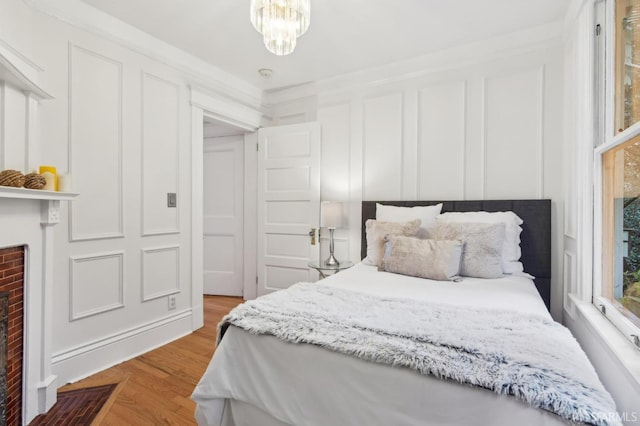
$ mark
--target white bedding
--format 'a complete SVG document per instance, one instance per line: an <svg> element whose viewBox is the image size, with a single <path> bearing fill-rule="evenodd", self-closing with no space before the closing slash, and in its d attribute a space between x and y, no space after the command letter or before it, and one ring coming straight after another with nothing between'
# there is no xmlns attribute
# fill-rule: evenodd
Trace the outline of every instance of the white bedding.
<svg viewBox="0 0 640 426"><path fill-rule="evenodd" d="M230 327L192 397L198 403L196 417L201 425L281 425L465 425L469 424L506 425L555 425L567 423L554 414L530 407L514 398L499 395L487 390L418 374L410 370L367 362L312 345L286 343L271 336L255 336L235 327ZM351 289L384 296L409 297L415 300L428 300L459 305L506 309L550 317L532 281L524 277L507 277L495 280L465 278L460 282L438 282L377 271L376 267L359 264L352 268L324 280L323 284Z"/></svg>
<svg viewBox="0 0 640 426"><path fill-rule="evenodd" d="M353 267L323 280L323 284L339 287L381 296L407 297L416 300L426 300L457 305L466 305L478 307L513 310L541 315L551 318L532 280L524 276L518 276L508 275L502 278L493 280L476 278L462 277L460 282L436 281L378 271L377 267L358 263Z"/></svg>

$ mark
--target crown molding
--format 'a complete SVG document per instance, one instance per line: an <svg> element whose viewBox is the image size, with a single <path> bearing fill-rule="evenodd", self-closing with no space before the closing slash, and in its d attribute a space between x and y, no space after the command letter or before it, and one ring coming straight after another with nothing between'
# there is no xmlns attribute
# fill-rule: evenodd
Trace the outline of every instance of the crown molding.
<svg viewBox="0 0 640 426"><path fill-rule="evenodd" d="M206 89L192 85L191 88L191 105L200 108L204 111L206 116L249 131L255 131L261 126L263 118L263 114L260 110L243 105L217 97L211 96Z"/></svg>
<svg viewBox="0 0 640 426"><path fill-rule="evenodd" d="M483 62L492 61L511 56L545 49L562 43L564 24L561 20L543 25L492 38L452 47L429 54L408 60L396 62L379 67L370 68L282 90L265 91L264 103L268 105L273 105L315 95L333 96L365 90L414 78L418 78L431 74Z"/></svg>
<svg viewBox="0 0 640 426"><path fill-rule="evenodd" d="M22 0L27 4L37 10L79 28L95 34L178 70L186 74L187 80L252 107L262 107L263 95L262 90L231 74L226 72L211 64L148 34L79 0Z"/></svg>

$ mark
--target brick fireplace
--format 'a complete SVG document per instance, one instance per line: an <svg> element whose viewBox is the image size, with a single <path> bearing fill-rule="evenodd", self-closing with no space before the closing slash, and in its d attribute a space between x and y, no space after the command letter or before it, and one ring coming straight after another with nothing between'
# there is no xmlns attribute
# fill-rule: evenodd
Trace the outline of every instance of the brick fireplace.
<svg viewBox="0 0 640 426"><path fill-rule="evenodd" d="M0 303L6 305L6 325L2 331L6 333L6 351L0 347L0 366L6 364L8 392L4 405L5 421L7 425L26 425L39 414L47 412L56 402L57 379L52 370L52 331L55 251L54 244L54 226L60 222L61 201L72 201L79 194L73 194L0 186L0 264L8 263L0 268ZM39 103L53 98L39 83L41 69L27 59L30 55L24 55L4 43L0 43L0 85L2 92L0 99L0 111L11 111L11 117L16 122L11 131L5 131L0 146L0 170L13 169L26 172L51 161L41 158L43 143L39 137L38 113ZM21 288L22 300L18 302L14 298L18 291L13 286ZM22 362L17 365L13 362L21 353ZM15 330L19 325L24 325L19 336ZM12 394L16 387L22 395ZM0 322L5 323L3 317L0 311ZM22 254L13 253L16 247ZM3 286L9 286L9 290L3 290ZM17 313L23 318L14 318ZM6 298L1 297L4 291Z"/></svg>
<svg viewBox="0 0 640 426"><path fill-rule="evenodd" d="M27 425L36 415L47 412L55 403L57 387L56 377L52 372L52 325L53 273L55 252L54 247L54 228L60 219L60 201L73 199L73 195L2 187L0 186L0 304L2 304L2 292L9 293L6 301L8 318L6 324L7 340L7 351L3 351L0 335L0 362L6 352L7 392L5 411L7 425ZM17 300L18 293L22 293L22 300ZM20 335L16 334L16 328L21 328ZM22 394L13 394L16 389ZM15 360L22 358L21 362Z"/></svg>
<svg viewBox="0 0 640 426"><path fill-rule="evenodd" d="M0 249L0 425L17 425L22 424L22 374L23 352L23 293L25 254L24 246Z"/></svg>

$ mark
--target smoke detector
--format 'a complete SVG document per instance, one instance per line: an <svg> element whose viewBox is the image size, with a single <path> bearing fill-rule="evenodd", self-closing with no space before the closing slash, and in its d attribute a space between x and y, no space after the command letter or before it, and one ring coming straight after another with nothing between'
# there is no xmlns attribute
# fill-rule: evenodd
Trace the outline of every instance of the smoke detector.
<svg viewBox="0 0 640 426"><path fill-rule="evenodd" d="M258 70L258 73L264 78L270 78L272 75L274 70L266 68L262 68Z"/></svg>

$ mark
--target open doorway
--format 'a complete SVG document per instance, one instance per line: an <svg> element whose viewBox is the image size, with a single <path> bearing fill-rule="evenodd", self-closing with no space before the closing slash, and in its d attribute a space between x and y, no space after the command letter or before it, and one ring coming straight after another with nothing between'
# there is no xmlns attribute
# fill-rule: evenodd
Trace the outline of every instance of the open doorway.
<svg viewBox="0 0 640 426"><path fill-rule="evenodd" d="M243 296L243 274L244 264L243 247L244 183L244 138L247 130L205 116L203 126L203 293L213 295Z"/></svg>

